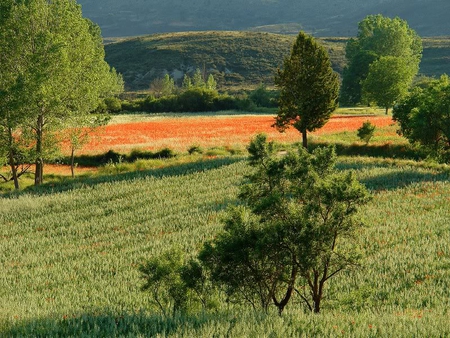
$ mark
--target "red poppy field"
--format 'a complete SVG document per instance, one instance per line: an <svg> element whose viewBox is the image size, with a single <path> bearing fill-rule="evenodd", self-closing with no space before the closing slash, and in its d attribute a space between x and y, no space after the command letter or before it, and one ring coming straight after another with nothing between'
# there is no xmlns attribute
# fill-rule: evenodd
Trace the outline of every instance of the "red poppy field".
<svg viewBox="0 0 450 338"><path fill-rule="evenodd" d="M266 133L270 139L285 143L300 141L302 136L295 129L291 128L282 133L273 128L274 117L265 115L249 115L245 116L167 117L148 121L116 124L110 124L95 133L89 143L79 152L84 154L100 153L112 149L116 151L127 152L135 148L155 150L167 147L179 151L185 151L189 146L196 145L204 147L245 145L257 133ZM335 116L322 128L311 135L319 135L348 131L356 131L364 122L368 120L377 127L386 127L393 123L391 116Z"/></svg>

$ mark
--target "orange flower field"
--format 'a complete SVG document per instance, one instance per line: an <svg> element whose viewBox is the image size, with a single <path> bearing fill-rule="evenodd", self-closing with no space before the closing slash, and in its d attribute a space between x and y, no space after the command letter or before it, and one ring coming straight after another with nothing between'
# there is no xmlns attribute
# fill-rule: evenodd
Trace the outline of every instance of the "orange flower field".
<svg viewBox="0 0 450 338"><path fill-rule="evenodd" d="M240 146L248 143L255 134L263 132L267 134L269 138L281 142L293 142L302 140L299 132L291 128L282 133L273 128L274 117L265 115L248 115L246 116L233 116L183 117L163 118L146 122L139 122L115 124L111 124L94 133L89 143L82 149L81 153L100 153L113 149L117 151L126 152L136 148L155 150L167 147L180 151L185 151L189 146L196 145L204 147L223 146ZM316 135L347 131L356 131L364 122L368 120L377 127L384 127L393 123L391 116L334 116L324 127L311 134Z"/></svg>

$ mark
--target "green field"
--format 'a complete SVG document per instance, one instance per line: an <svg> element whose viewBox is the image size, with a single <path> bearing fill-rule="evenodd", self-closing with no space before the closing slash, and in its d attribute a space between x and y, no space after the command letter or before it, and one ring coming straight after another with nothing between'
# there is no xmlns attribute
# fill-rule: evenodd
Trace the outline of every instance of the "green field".
<svg viewBox="0 0 450 338"><path fill-rule="evenodd" d="M360 266L329 281L321 314L307 313L298 300L287 307L282 317L277 316L275 307L268 315L225 303L215 311L165 318L152 305L148 296L140 290L139 264L176 246L193 256L205 240L211 239L221 229L220 216L228 205L235 203L240 183L249 169L243 156L198 160L169 167L65 182L63 185L49 184L40 188L0 198L0 245L1 257L0 278L0 336L77 336L235 337L340 336L367 337L441 337L450 335L449 307L450 303L450 234L449 226L450 206L449 167L410 161L364 157L340 157L338 166L343 170L353 170L374 195L372 201L361 209L358 217L367 224L358 235L359 248L362 255Z"/></svg>
<svg viewBox="0 0 450 338"><path fill-rule="evenodd" d="M214 75L219 84L220 90L232 90L236 88L253 88L262 82L268 85L273 85L273 80L277 67L281 66L284 58L289 54L295 35L289 35L255 32L241 32L211 31L207 32L190 32L157 34L132 38L108 39L105 48L107 62L123 75L126 87L128 91L147 90L154 78L163 77L166 71L180 82L184 73L191 73L197 68ZM420 74L428 76L439 76L445 73L450 74L450 37L425 37L423 41L424 49L422 62L420 68ZM346 63L345 56L345 45L349 38L317 38L327 48L334 70L341 74Z"/></svg>

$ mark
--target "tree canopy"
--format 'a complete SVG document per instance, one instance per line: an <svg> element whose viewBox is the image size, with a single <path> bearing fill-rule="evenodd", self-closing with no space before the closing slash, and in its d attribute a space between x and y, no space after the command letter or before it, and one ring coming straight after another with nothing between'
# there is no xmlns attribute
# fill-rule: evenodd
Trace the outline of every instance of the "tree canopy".
<svg viewBox="0 0 450 338"><path fill-rule="evenodd" d="M443 162L450 162L450 80L446 74L439 79L433 81L424 88L417 87L404 99L395 106L393 112L393 118L400 123L399 133L406 137L410 142L419 144L429 149Z"/></svg>
<svg viewBox="0 0 450 338"><path fill-rule="evenodd" d="M318 44L312 37L300 31L293 46L290 56L286 58L283 64L283 68L278 70L275 79L275 84L280 88L279 109L275 125L281 132L291 125L303 134L303 147L307 147L307 133L322 127L329 119L332 112L336 109L339 90L339 79L337 74L333 71L328 54L324 47Z"/></svg>
<svg viewBox="0 0 450 338"><path fill-rule="evenodd" d="M361 224L354 219L357 207L368 200L368 192L355 178L352 173L339 172L335 167L336 155L333 148L318 148L311 154L301 146L283 156L278 156L273 143L269 143L264 135L258 135L249 146L249 162L255 171L247 177L248 181L241 189L240 197L242 205L231 209L224 220L224 231L211 242L206 243L199 257L209 271L213 281L224 286L229 298L238 302L247 302L267 310L270 305L275 305L280 314L296 293L311 311L319 312L327 281L356 262L357 256L352 244L352 236Z"/></svg>
<svg viewBox="0 0 450 338"><path fill-rule="evenodd" d="M101 98L121 91L123 86L121 79L116 73L104 60L104 51L99 27L83 17L79 5L74 0L57 0L49 2L44 0L33 0L24 2L8 1L2 8L0 32L0 43L2 47L2 66L0 70L0 90L8 97L7 104L2 104L0 111L3 130L20 131L22 136L30 129L33 137L32 143L35 148L35 184L42 184L44 160L50 156L49 145L57 141L51 138L53 132L62 128L67 116L72 115L83 116L95 110L99 104ZM12 144L8 152L15 153Z"/></svg>
<svg viewBox="0 0 450 338"><path fill-rule="evenodd" d="M348 65L344 70L341 97L341 103L348 105L360 103L367 99L375 100L377 104L391 107L394 101L402 97L418 71L422 53L422 45L420 37L408 26L407 22L397 17L393 19L384 17L380 15L369 15L358 24L358 36L354 39L350 39L346 47L346 57L348 61ZM389 79L377 86L373 83L380 80L380 74L389 75ZM380 88L382 87L386 90L389 86L389 99L383 99ZM371 67L376 61L378 63ZM388 57L388 59L379 60Z"/></svg>

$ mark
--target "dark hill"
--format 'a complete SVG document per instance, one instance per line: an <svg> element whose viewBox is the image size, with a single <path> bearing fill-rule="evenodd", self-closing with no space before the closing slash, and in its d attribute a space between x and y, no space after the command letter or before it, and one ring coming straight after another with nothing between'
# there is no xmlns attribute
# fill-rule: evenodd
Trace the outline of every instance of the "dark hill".
<svg viewBox="0 0 450 338"><path fill-rule="evenodd" d="M450 26L447 21L450 14L450 0L300 0L174 0L78 0L83 8L84 15L100 25L104 36L130 36L166 32L215 30L246 30L257 29L280 33L293 24L297 31L301 28L317 36L352 36L356 34L358 22L369 14L381 14L392 17L398 16L405 20L422 36L435 36L450 35Z"/></svg>
<svg viewBox="0 0 450 338"><path fill-rule="evenodd" d="M184 74L192 72L197 68L213 74L222 88L255 86L261 82L271 85L276 69L281 65L284 58L289 52L295 36L253 32L224 32L189 32L161 34L118 40L105 46L106 60L123 75L128 90L148 89L153 79L164 76L167 72L180 82ZM423 58L419 73L430 76L438 76L444 73L450 74L450 38L425 38ZM347 38L322 38L318 40L328 49L334 69L340 73L345 65L344 49Z"/></svg>

